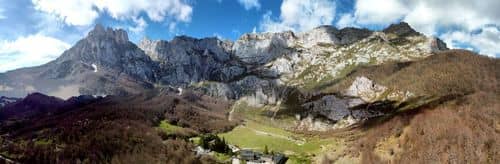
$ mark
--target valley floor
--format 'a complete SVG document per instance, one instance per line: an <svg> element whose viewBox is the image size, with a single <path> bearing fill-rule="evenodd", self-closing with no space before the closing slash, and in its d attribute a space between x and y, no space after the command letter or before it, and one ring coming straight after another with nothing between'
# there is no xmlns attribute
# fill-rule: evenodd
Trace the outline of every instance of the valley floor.
<svg viewBox="0 0 500 164"><path fill-rule="evenodd" d="M356 163L355 159L346 156L344 152L347 146L346 136L313 134L308 134L298 131L293 130L292 126L296 124L292 118L273 118L262 115L276 106L266 106L258 108L247 106L245 102L238 101L231 109L231 113L230 117L238 117L244 120L242 124L228 132L219 134L219 136L225 139L229 144L237 146L241 149L247 149L264 152L267 146L269 152L283 153L290 158L286 163L318 163L324 158L334 158L339 159L338 162Z"/></svg>

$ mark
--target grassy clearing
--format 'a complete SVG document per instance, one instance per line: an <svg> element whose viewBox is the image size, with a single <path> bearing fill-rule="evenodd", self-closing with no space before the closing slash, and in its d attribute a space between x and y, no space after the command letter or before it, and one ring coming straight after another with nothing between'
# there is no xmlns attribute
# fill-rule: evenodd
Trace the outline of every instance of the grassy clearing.
<svg viewBox="0 0 500 164"><path fill-rule="evenodd" d="M164 120L160 122L159 128L168 134L172 134L177 132L181 130L183 130L183 128L175 125L173 125Z"/></svg>
<svg viewBox="0 0 500 164"><path fill-rule="evenodd" d="M235 102L234 112L237 116L244 119L245 123L226 133L219 134L219 136L224 138L229 144L235 145L241 148L252 149L259 151L264 151L264 147L267 146L269 151L284 153L289 157L288 163L311 163L314 158L321 155L330 150L343 146L342 141L335 137L327 138L316 136L307 136L289 131L295 124L295 118L288 116L282 116L272 119L269 113L279 108L283 108L285 107L267 106L258 108L249 106L244 101Z"/></svg>
<svg viewBox="0 0 500 164"><path fill-rule="evenodd" d="M53 140L47 139L43 139L35 141L35 146L38 146L49 145L53 143Z"/></svg>
<svg viewBox="0 0 500 164"><path fill-rule="evenodd" d="M288 116L281 115L274 119L270 119L272 113L274 112L279 108L283 108L285 107L277 106L279 107L273 106L265 106L260 108L248 106L248 104L244 101L238 101L235 105L235 114L239 117L245 120L248 120L256 122L262 124L267 125L270 127L275 127L281 129L279 130L290 129L294 124L295 118Z"/></svg>
<svg viewBox="0 0 500 164"><path fill-rule="evenodd" d="M214 156L216 160L222 162L229 162L231 161L231 157L233 156L226 154L220 153L214 152L213 158Z"/></svg>
<svg viewBox="0 0 500 164"><path fill-rule="evenodd" d="M296 158L302 158L305 156L315 155L321 152L322 149L336 144L337 140L333 138L329 138L323 139L315 137L311 138L304 137L284 130L282 129L269 126L252 121L248 121L245 125L239 126L227 133L220 134L220 136L225 138L228 143L244 148L253 149L263 151L266 145L270 151L281 152L289 155L302 156Z"/></svg>

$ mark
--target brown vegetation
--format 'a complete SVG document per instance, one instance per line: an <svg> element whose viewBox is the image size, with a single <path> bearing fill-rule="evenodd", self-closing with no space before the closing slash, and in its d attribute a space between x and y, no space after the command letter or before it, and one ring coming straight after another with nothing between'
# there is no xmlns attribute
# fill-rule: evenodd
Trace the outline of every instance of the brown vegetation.
<svg viewBox="0 0 500 164"><path fill-rule="evenodd" d="M495 161L500 161L500 142L500 129L499 125L500 111L500 104L496 103L493 95L485 93L478 93L467 96L463 99L452 101L432 109L424 108L417 112L401 114L381 124L366 129L366 134L359 141L355 142L352 152L360 152L360 154L354 153L354 155L361 155L362 163L436 163L495 163Z"/></svg>
<svg viewBox="0 0 500 164"><path fill-rule="evenodd" d="M351 73L346 79L326 89L327 92L338 91L348 87L357 76L365 76L383 85L395 88L399 90L406 90L421 95L443 96L450 95L462 95L469 94L478 90L500 92L498 80L500 76L500 60L483 56L477 55L471 52L463 50L452 50L435 54L425 59L419 61L402 63L389 63L378 66L372 66L360 68Z"/></svg>
<svg viewBox="0 0 500 164"><path fill-rule="evenodd" d="M352 142L352 147L349 151L350 155L360 157L362 163L495 163L500 161L500 115L499 90L500 60L485 57L473 54L467 51L455 50L436 54L424 60L407 63L394 63L359 69L351 74L347 79L329 88L331 91L340 90L348 85L355 77L363 75L384 85L402 90L408 90L419 95L438 97L445 97L432 106L425 105L413 110L400 113L381 119L383 121L372 120L361 126L362 136L357 140Z"/></svg>
<svg viewBox="0 0 500 164"><path fill-rule="evenodd" d="M208 158L195 156L192 144L186 140L174 137L162 137L156 127L162 119L175 120L171 122L184 127L193 129L197 132L218 132L230 129L236 124L227 121L225 117L225 107L229 105L227 102L214 100L203 96L196 99L188 99L174 95L150 93L129 97L108 97L86 106L68 110L64 112L40 116L36 118L12 120L0 127L0 146L2 155L23 163L154 163L200 163L214 161Z"/></svg>

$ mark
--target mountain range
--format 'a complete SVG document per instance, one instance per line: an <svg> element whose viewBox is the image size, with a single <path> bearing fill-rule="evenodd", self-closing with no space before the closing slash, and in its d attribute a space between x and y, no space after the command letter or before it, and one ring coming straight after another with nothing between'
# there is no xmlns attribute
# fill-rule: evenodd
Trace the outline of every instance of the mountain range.
<svg viewBox="0 0 500 164"><path fill-rule="evenodd" d="M261 92L272 92L262 94L269 98L271 102L258 102L271 104L281 91L268 86L275 85L311 89L343 76L358 65L372 65L390 61L410 61L423 58L434 52L447 49L445 44L437 38L427 37L415 31L407 23L393 24L382 31L371 31L364 29L351 28L337 29L331 26L321 26L306 32L296 34L292 32L249 34L244 35L234 42L211 38L198 39L185 36L176 37L170 41L144 39L137 45L129 41L125 30L106 28L98 25L83 39L67 50L58 58L46 64L36 67L19 69L0 74L1 95L16 97L22 97L31 92L39 92L64 98L81 95L123 95L139 93L143 90L175 87L200 89L210 95L230 99L236 99Z"/></svg>
<svg viewBox="0 0 500 164"><path fill-rule="evenodd" d="M41 161L52 163L170 163L177 161L188 163L227 163L235 154L202 155L193 153L194 139L203 139L209 134L217 134L234 147L251 148L264 152L269 148L290 157L290 163L400 163L465 162L493 163L500 160L498 141L500 137L499 85L500 61L464 50L451 50L438 38L426 36L414 30L405 21L378 31L350 27L341 29L330 26L320 26L305 32L251 33L242 35L237 41L222 40L216 37L199 39L186 36L178 36L169 41L144 39L137 45L129 41L125 30L108 28L98 25L82 39L56 59L44 65L0 73L0 151L0 160L34 163ZM219 157L231 155L226 159Z"/></svg>

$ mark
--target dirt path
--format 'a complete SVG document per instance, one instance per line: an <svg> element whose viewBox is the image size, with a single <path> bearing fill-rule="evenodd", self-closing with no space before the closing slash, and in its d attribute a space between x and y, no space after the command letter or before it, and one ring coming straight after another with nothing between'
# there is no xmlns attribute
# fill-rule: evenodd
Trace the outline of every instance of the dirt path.
<svg viewBox="0 0 500 164"><path fill-rule="evenodd" d="M305 144L305 141L303 140L298 140L290 137L277 134L267 132L258 130L256 129L250 128L246 126L242 126L249 129L253 131L257 134L264 135L273 136L271 137L279 138L283 139L288 140L295 143L300 146Z"/></svg>
<svg viewBox="0 0 500 164"><path fill-rule="evenodd" d="M234 117L235 107L239 105L240 102L238 101L236 101L234 105L233 104L230 113L229 111L228 119L229 121L233 121L234 118L232 117Z"/></svg>

